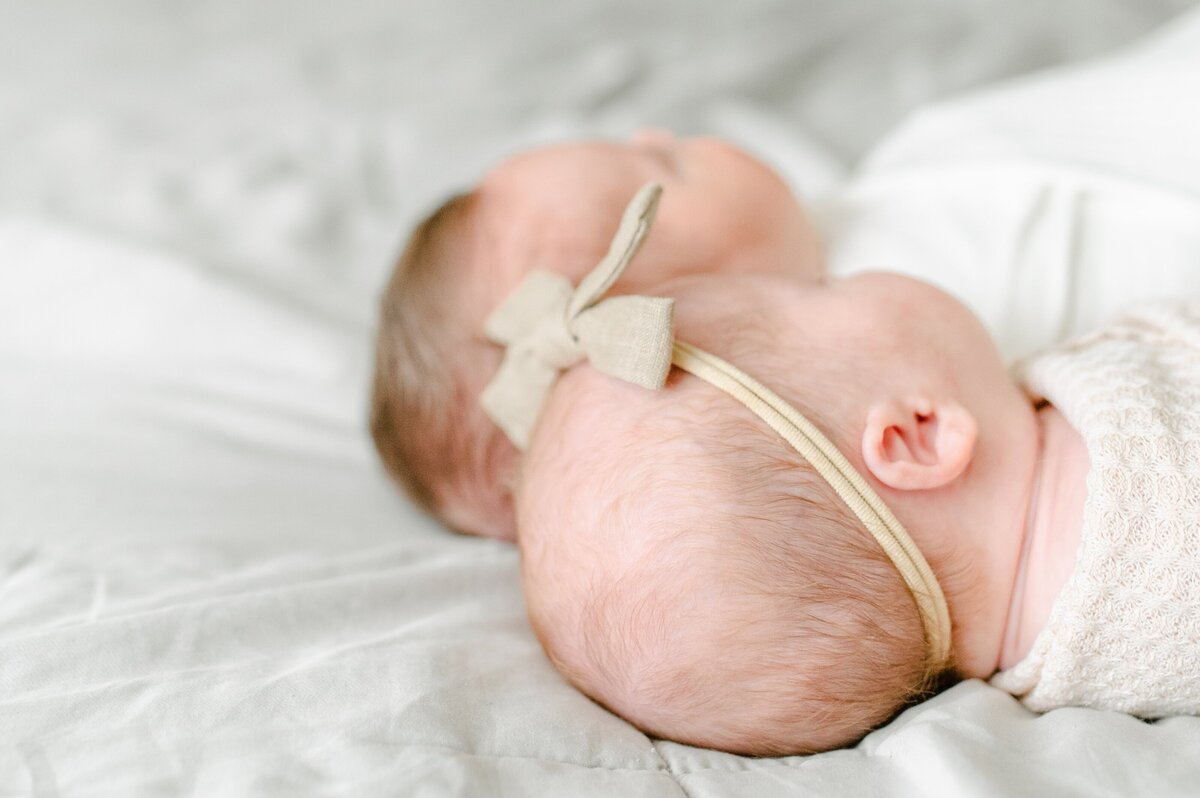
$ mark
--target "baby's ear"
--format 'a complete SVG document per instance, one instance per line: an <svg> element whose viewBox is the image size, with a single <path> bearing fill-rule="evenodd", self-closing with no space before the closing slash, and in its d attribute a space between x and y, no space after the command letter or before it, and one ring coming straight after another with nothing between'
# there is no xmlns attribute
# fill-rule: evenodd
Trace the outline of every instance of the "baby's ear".
<svg viewBox="0 0 1200 798"><path fill-rule="evenodd" d="M862 454L867 467L875 478L889 487L900 490L924 490L944 487L959 477L972 459L977 436L976 420L962 405L952 401L934 401L920 395L902 399L892 399L877 402L870 407L862 440Z"/></svg>

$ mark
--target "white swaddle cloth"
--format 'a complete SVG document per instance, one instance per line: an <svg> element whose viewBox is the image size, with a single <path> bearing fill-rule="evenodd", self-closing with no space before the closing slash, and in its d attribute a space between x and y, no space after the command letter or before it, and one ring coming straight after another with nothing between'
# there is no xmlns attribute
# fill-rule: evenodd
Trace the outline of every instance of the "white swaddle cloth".
<svg viewBox="0 0 1200 798"><path fill-rule="evenodd" d="M994 676L992 684L1020 696L1028 707L1040 711L1071 705L1122 711L1145 717L1200 713L1200 306L1200 302L1178 307L1150 306L1108 328L1036 358L1022 369L1027 387L1052 402L1085 439L1090 461L1082 534L1076 564L1029 654L1017 665Z"/></svg>
<svg viewBox="0 0 1200 798"><path fill-rule="evenodd" d="M916 114L876 149L853 181L825 202L822 215L830 243L829 270L838 276L869 269L900 272L934 284L959 298L979 316L1007 358L1020 358L1108 323L1136 304L1200 296L1200 103L1200 8L1149 39L1108 58L1056 70L936 104Z"/></svg>

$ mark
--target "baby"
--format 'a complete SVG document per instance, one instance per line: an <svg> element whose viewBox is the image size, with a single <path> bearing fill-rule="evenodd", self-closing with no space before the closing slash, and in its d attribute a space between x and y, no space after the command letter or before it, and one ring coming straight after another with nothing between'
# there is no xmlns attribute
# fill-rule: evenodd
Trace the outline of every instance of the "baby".
<svg viewBox="0 0 1200 798"><path fill-rule="evenodd" d="M371 421L372 433L386 468L417 502L458 531L513 540L515 528L510 485L516 463L516 450L480 410L477 398L500 362L501 350L482 337L483 319L534 268L550 269L576 281L594 266L607 247L620 211L641 184L654 179L669 189L658 214L654 238L639 256L638 270L615 286L618 292L649 290L661 281L687 274L785 273L812 280L821 275L818 239L808 219L786 185L766 166L723 141L708 138L678 139L663 131L643 131L626 143L590 142L548 148L517 156L487 174L473 191L450 200L414 230L382 300Z"/></svg>
<svg viewBox="0 0 1200 798"><path fill-rule="evenodd" d="M610 374L648 384L640 364L625 372L602 347L658 359L663 344L636 322L636 335L621 341L620 328L652 314L597 301L616 267L602 281L589 276L571 302L566 325L584 351L563 354L548 344L562 312L537 317L525 286L493 317L492 336L511 344L500 376L488 392L489 409L519 445L528 446L517 491L523 582L531 621L551 659L583 691L653 735L746 754L769 755L822 750L850 743L928 690L939 676L990 678L1037 710L1078 704L1151 716L1200 712L1200 334L1200 308L1152 309L1033 360L1024 368L1024 389L1012 380L984 328L963 305L931 286L909 278L875 273L814 284L775 274L687 276L664 283L657 292L675 298L677 340L663 391L644 390L586 365L572 368L522 408L518 383L538 359L558 369L586 356ZM653 215L635 235L624 224L609 259L628 264ZM518 304L526 310L522 330L501 329Z"/></svg>

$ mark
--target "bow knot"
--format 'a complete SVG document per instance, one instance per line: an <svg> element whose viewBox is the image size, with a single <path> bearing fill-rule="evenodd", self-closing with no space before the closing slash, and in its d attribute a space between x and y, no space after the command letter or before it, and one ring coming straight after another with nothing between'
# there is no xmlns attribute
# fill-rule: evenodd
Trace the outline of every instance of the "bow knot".
<svg viewBox="0 0 1200 798"><path fill-rule="evenodd" d="M500 368L480 398L485 411L519 449L526 448L543 405L560 372L586 358L597 370L649 389L661 388L671 367L673 339L673 299L635 296L602 297L626 269L648 233L662 188L651 183L641 189L626 209L607 254L575 289L564 276L536 270L489 316L484 329L491 341L508 347Z"/></svg>
<svg viewBox="0 0 1200 798"><path fill-rule="evenodd" d="M560 318L556 317L541 320L527 341L532 347L531 355L540 359L548 365L559 370L565 370L587 356L586 352L576 335L572 333L568 324L564 324Z"/></svg>

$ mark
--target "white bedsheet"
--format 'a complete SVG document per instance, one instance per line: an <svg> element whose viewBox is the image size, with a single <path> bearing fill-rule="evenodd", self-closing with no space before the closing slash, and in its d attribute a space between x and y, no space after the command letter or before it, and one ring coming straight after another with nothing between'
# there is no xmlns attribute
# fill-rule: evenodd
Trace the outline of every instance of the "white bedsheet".
<svg viewBox="0 0 1200 798"><path fill-rule="evenodd" d="M380 474L364 430L373 298L404 225L436 195L512 145L581 130L622 131L640 121L723 130L767 154L805 191L828 189L860 151L907 107L948 89L1117 44L1184 3L1029 4L933 2L814 4L769 0L695 8L694 3L528 4L518 26L510 4L359 1L345 4L225 2L176 7L125 0L0 5L0 549L0 796L184 795L659 796L1115 794L1190 795L1200 783L1200 720L1183 718L1148 724L1120 715L1068 709L1037 718L1001 692L971 681L913 709L848 751L761 761L652 741L570 689L545 660L525 623L510 546L449 535L408 507ZM657 13L678 23L659 30Z"/></svg>

